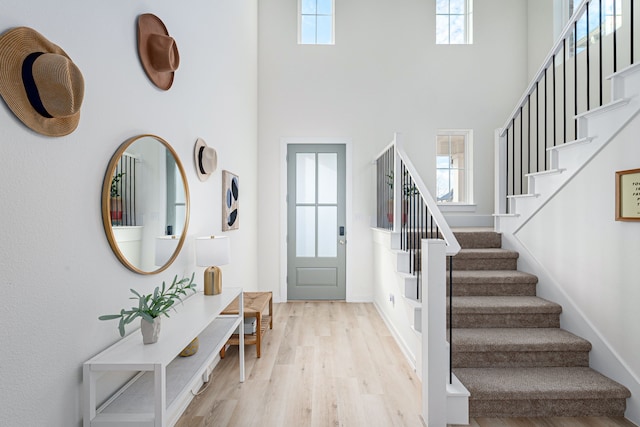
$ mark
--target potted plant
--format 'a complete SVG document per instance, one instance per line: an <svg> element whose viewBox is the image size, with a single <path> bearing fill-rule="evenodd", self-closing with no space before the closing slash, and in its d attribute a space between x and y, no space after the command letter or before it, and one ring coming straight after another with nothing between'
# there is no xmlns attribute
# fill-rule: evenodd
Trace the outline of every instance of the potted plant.
<svg viewBox="0 0 640 427"><path fill-rule="evenodd" d="M190 279L185 277L178 281L176 274L171 285L167 288L163 280L162 287L156 287L153 294L145 295L141 295L133 289L129 289L136 296L129 299L138 299L138 305L134 306L127 310L123 308L119 314L112 314L99 316L99 320L108 320L119 319L119 324L118 328L121 336L125 336L125 325L130 323L139 316L141 319L141 328L144 344L151 344L157 341L160 330L160 323L161 315L169 317L168 311L174 308L175 301L182 301L182 297L187 295L188 290L195 292L196 283L193 283L194 273Z"/></svg>
<svg viewBox="0 0 640 427"><path fill-rule="evenodd" d="M403 212L402 213L402 223L405 224L407 219L408 203L408 199L411 197L419 194L417 187L413 183L405 182L402 187ZM394 172L392 169L386 176L387 180L387 184L390 189L391 198L387 202L387 218L390 223L393 223L393 217L394 203L393 194ZM404 170L404 175L407 179L406 178L407 182L409 177L408 171Z"/></svg>
<svg viewBox="0 0 640 427"><path fill-rule="evenodd" d="M122 225L122 201L120 195L120 185L119 183L121 179L127 172L121 172L113 176L111 183L110 190L110 213L111 217L112 225Z"/></svg>

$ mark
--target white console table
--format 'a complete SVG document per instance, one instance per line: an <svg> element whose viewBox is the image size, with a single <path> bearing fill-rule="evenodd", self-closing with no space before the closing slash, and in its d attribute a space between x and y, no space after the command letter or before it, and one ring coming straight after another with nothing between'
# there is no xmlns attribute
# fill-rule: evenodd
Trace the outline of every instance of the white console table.
<svg viewBox="0 0 640 427"><path fill-rule="evenodd" d="M187 298L172 311L169 318L163 317L158 343L144 345L139 331L135 331L83 364L83 390L84 394L83 409L84 427L109 426L141 427L146 426L162 427L174 425L193 397L192 390L208 380L211 365L221 349L243 321L243 310L236 315L223 315L219 314L238 296L242 307L242 288L224 288L220 295L206 296L200 292ZM96 389L98 380L111 371L138 373L104 403L96 408ZM190 357L177 356L195 337L199 337L199 351ZM239 352L240 382L244 382L244 346L241 338ZM244 328L240 327L240 334L244 335Z"/></svg>

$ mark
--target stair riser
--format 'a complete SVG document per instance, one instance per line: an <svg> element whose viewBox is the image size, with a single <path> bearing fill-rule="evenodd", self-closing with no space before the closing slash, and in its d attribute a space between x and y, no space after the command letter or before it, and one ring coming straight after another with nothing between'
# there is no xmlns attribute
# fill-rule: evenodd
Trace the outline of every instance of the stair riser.
<svg viewBox="0 0 640 427"><path fill-rule="evenodd" d="M549 399L497 400L493 401L485 400L475 400L472 395L469 401L469 417L489 417L493 418L512 417L577 417L592 416L623 417L626 407L626 399Z"/></svg>
<svg viewBox="0 0 640 427"><path fill-rule="evenodd" d="M536 296L536 284L457 284L454 279L453 292L454 297L457 296ZM447 295L449 295L449 290L447 286Z"/></svg>
<svg viewBox="0 0 640 427"><path fill-rule="evenodd" d="M453 320L453 327L456 328L560 328L559 314L549 313L527 313L523 314L517 313L491 314L456 314L454 307ZM447 324L448 322L448 313L447 315Z"/></svg>
<svg viewBox="0 0 640 427"><path fill-rule="evenodd" d="M468 367L473 368L482 368L489 367L498 368L521 367L572 367L574 366L589 367L589 356L588 352L575 351L543 351L539 352L529 351L522 351L518 352L512 351L507 352L499 351L473 352L462 352L454 350L452 361L454 368Z"/></svg>
<svg viewBox="0 0 640 427"><path fill-rule="evenodd" d="M517 270L517 259L507 258L485 258L459 259L453 258L453 270Z"/></svg>

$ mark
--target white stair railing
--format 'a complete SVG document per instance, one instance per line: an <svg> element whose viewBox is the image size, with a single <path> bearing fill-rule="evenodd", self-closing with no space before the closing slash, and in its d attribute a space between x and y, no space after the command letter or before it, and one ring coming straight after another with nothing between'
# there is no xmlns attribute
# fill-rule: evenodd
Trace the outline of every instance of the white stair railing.
<svg viewBox="0 0 640 427"><path fill-rule="evenodd" d="M580 124L580 116L586 112L610 103L615 97L606 81L609 76L636 62L635 52L640 41L640 35L635 29L635 0L582 0L565 26L560 36L503 126L496 135L496 168L495 215L513 214L509 200L530 196L528 175L556 172L549 154L556 147L579 140L584 137Z"/></svg>

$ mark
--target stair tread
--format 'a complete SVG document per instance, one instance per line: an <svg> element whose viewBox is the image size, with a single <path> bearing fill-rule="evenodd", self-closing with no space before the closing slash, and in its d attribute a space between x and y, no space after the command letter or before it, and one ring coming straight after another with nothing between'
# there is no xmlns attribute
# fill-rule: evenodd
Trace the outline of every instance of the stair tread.
<svg viewBox="0 0 640 427"><path fill-rule="evenodd" d="M515 270L453 270L453 279L454 287L456 283L537 283L539 279L535 275Z"/></svg>
<svg viewBox="0 0 640 427"><path fill-rule="evenodd" d="M567 331L557 328L454 328L453 334L454 351L475 352L500 351L590 351L592 346L590 342Z"/></svg>
<svg viewBox="0 0 640 427"><path fill-rule="evenodd" d="M560 305L535 296L459 296L453 298L454 314L485 313L519 313L523 314L528 313L561 313L562 309Z"/></svg>
<svg viewBox="0 0 640 427"><path fill-rule="evenodd" d="M496 400L544 399L621 399L630 397L631 393L627 388L592 369L587 367L534 367L530 368L458 368L454 369L455 374L471 393L471 399Z"/></svg>
<svg viewBox="0 0 640 427"><path fill-rule="evenodd" d="M494 231L493 228L461 228L455 229L452 230L459 243L462 248L500 248L501 244L502 234Z"/></svg>

